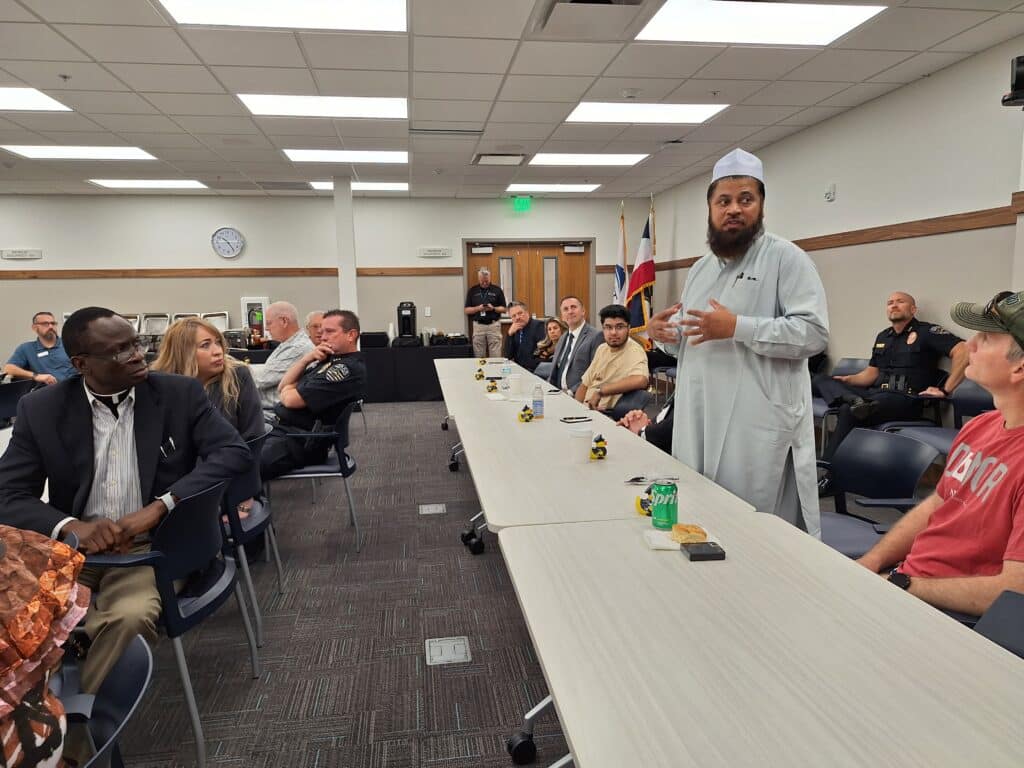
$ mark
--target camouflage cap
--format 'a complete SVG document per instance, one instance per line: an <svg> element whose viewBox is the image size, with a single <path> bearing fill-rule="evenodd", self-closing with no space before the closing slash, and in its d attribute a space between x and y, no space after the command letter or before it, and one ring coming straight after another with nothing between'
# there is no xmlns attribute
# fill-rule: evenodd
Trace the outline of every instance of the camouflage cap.
<svg viewBox="0 0 1024 768"><path fill-rule="evenodd" d="M1024 349L1024 292L1003 291L999 293L986 304L965 302L959 302L952 307L950 313L953 321L965 328L985 332L1010 334Z"/></svg>

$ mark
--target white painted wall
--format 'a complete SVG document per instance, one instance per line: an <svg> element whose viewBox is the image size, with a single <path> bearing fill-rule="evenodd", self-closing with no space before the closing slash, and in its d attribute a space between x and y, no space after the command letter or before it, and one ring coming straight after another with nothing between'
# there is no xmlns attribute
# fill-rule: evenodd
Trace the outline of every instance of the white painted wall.
<svg viewBox="0 0 1024 768"><path fill-rule="evenodd" d="M794 239L1008 205L1012 193L1020 189L1024 116L1020 110L1001 107L1000 98L1009 88L1009 59L1024 52L1023 36L993 48L776 143L757 153L765 163L767 195L766 226L772 232ZM656 196L660 258L684 258L699 255L705 250L706 216L706 190L710 173ZM837 185L837 201L828 204L822 197L830 182Z"/></svg>

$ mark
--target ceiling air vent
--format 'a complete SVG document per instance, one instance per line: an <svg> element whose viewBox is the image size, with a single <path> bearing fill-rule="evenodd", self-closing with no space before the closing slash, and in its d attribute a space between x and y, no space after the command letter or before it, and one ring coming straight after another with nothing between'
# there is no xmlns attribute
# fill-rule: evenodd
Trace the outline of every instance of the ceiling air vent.
<svg viewBox="0 0 1024 768"><path fill-rule="evenodd" d="M534 12L531 38L546 39L592 41L631 40L640 29L633 29L641 19L644 23L662 4L661 0L546 0L538 4Z"/></svg>
<svg viewBox="0 0 1024 768"><path fill-rule="evenodd" d="M261 188L267 191L301 191L308 192L312 190L308 182L302 181L256 181L257 185Z"/></svg>

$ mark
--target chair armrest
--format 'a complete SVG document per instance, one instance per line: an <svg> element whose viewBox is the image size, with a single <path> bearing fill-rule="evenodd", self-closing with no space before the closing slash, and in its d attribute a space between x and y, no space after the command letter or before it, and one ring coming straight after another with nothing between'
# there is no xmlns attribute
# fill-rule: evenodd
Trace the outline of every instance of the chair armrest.
<svg viewBox="0 0 1024 768"><path fill-rule="evenodd" d="M939 428L940 425L929 419L921 419L914 421L899 421L885 422L884 427L886 432L914 427L919 428Z"/></svg>
<svg viewBox="0 0 1024 768"><path fill-rule="evenodd" d="M882 535L886 534L891 529L891 525L888 523L873 523L872 526L876 533Z"/></svg>
<svg viewBox="0 0 1024 768"><path fill-rule="evenodd" d="M95 701L95 695L82 693L78 693L66 697L58 696L69 722L86 723L92 716L92 712Z"/></svg>
<svg viewBox="0 0 1024 768"><path fill-rule="evenodd" d="M286 432L285 436L289 438L328 438L335 439L340 436L334 432Z"/></svg>
<svg viewBox="0 0 1024 768"><path fill-rule="evenodd" d="M827 460L817 459L816 461L816 465L818 469L822 469L831 470L832 466L832 462Z"/></svg>
<svg viewBox="0 0 1024 768"><path fill-rule="evenodd" d="M96 567L125 567L154 566L163 557L162 553L149 551L129 554L99 554L87 556L85 565Z"/></svg>
<svg viewBox="0 0 1024 768"><path fill-rule="evenodd" d="M856 498L855 503L860 506L870 508L893 508L902 511L909 510L921 502L917 498L896 498L878 499Z"/></svg>

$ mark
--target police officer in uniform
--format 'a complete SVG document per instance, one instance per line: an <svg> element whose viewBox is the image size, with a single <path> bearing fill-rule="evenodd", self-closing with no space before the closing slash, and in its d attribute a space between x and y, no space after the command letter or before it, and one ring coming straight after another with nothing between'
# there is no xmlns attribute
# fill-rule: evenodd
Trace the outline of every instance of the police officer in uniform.
<svg viewBox="0 0 1024 768"><path fill-rule="evenodd" d="M472 318L472 340L474 356L482 358L487 357L502 357L502 339L499 320L501 315L506 312L506 300L501 287L491 283L490 272L487 268L480 268L478 272L478 285L471 287L467 294L464 311L467 317Z"/></svg>
<svg viewBox="0 0 1024 768"><path fill-rule="evenodd" d="M838 446L850 431L858 426L872 426L889 421L921 419L926 398L946 398L961 383L968 360L967 347L963 340L942 327L916 319L917 306L913 297L905 292L895 292L887 299L887 315L891 325L877 335L868 367L853 375L834 377L820 374L813 379L815 392L833 407L838 407L837 427L829 440L823 458L830 459ZM951 370L942 387L937 386L942 373L937 365L943 356L951 357Z"/></svg>
<svg viewBox="0 0 1024 768"><path fill-rule="evenodd" d="M331 310L324 315L320 343L296 362L285 374L278 387L279 401L275 406L274 426L264 445L261 456L261 478L266 481L307 465L323 463L332 444L332 439L303 439L288 437L288 433L333 430L335 421L348 404L365 396L366 368L357 350L360 327L358 317L349 310Z"/></svg>

